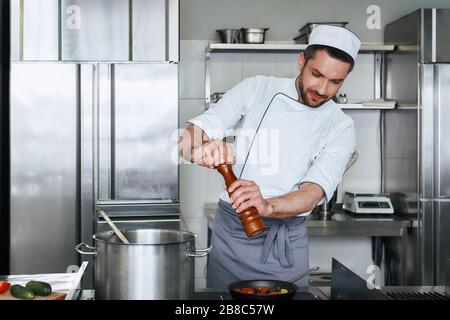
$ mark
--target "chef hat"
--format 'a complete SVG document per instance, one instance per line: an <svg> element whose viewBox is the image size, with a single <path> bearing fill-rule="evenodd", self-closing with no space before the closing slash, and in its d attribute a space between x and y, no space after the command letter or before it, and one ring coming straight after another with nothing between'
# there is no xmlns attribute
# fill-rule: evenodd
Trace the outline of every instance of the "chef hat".
<svg viewBox="0 0 450 320"><path fill-rule="evenodd" d="M355 60L361 45L361 42L357 35L349 30L343 27L334 26L328 25L317 25L312 31L309 38L309 45L323 45L333 47L341 50L345 52L351 56Z"/></svg>

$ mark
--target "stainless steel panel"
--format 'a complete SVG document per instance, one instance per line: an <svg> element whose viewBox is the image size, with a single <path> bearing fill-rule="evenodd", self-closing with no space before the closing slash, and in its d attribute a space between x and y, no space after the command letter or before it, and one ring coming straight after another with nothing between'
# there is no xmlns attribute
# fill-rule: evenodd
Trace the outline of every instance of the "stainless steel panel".
<svg viewBox="0 0 450 320"><path fill-rule="evenodd" d="M58 0L42 0L38 1L32 0L11 0L11 58L13 61L28 60L55 61L59 59L59 18L58 13L59 11Z"/></svg>
<svg viewBox="0 0 450 320"><path fill-rule="evenodd" d="M93 166L93 145L94 129L93 124L94 110L93 106L94 90L94 84L93 80L94 74L94 65L81 65L80 68L80 112L80 173L81 196L80 200L81 216L81 241L92 244L92 240L94 220L94 204L93 185L94 181Z"/></svg>
<svg viewBox="0 0 450 320"><path fill-rule="evenodd" d="M93 152L94 146L94 91L94 65L89 64L80 66L80 106L79 110L80 116L80 199L80 238L82 242L93 245L93 241L92 237L94 233L95 227L94 214L95 210L94 206L95 202L94 187L94 165L93 167L94 156ZM93 288L93 264L89 264L83 278L83 288Z"/></svg>
<svg viewBox="0 0 450 320"><path fill-rule="evenodd" d="M180 219L152 219L148 218L138 219L134 219L124 219L120 220L116 219L111 219L117 227L122 230L145 229L159 229L180 230ZM110 231L111 227L103 220L98 220L98 228L97 232Z"/></svg>
<svg viewBox="0 0 450 320"><path fill-rule="evenodd" d="M419 136L419 168L420 172L419 187L419 196L422 198L433 198L435 194L435 141L435 122L436 114L435 102L434 65L420 65L419 85L420 87L419 108L419 125L420 129Z"/></svg>
<svg viewBox="0 0 450 320"><path fill-rule="evenodd" d="M450 118L450 64L440 64L435 66L435 85L436 89L435 96L435 106L436 110L435 117L435 137L434 141L435 147L435 161L436 170L435 175L436 179L435 192L435 197L439 198L450 197L450 127L448 122Z"/></svg>
<svg viewBox="0 0 450 320"><path fill-rule="evenodd" d="M422 10L417 10L397 20L390 23L385 26L384 39L385 44L390 45L396 45L405 48L415 49L418 58L419 53L420 27L421 16Z"/></svg>
<svg viewBox="0 0 450 320"><path fill-rule="evenodd" d="M385 286L397 286L401 285L406 286L420 285L419 277L417 241L418 237L416 228L410 228L405 230L405 233L403 237L389 237L383 238L385 263L388 266L385 271Z"/></svg>
<svg viewBox="0 0 450 320"><path fill-rule="evenodd" d="M23 29L23 60L58 60L58 39L59 35L58 30L59 21L58 12L59 8L58 4L58 0L25 0L22 2L23 6L23 19L22 23Z"/></svg>
<svg viewBox="0 0 450 320"><path fill-rule="evenodd" d="M387 25L386 24L384 35L385 43L398 46L395 51L386 54L385 96L387 99L391 99L399 102L399 105L413 105L417 106L418 95L417 94L418 70L420 52L420 26L422 11L418 10Z"/></svg>
<svg viewBox="0 0 450 320"><path fill-rule="evenodd" d="M399 102L400 103L413 104L417 105L417 92L418 68L417 55L413 52L395 52L393 53L387 54L386 63L385 90L385 97Z"/></svg>
<svg viewBox="0 0 450 320"><path fill-rule="evenodd" d="M384 141L385 145L384 164L384 176L385 192L391 193L391 199L397 214L402 216L415 218L417 214L417 169L418 165L417 156L417 110L411 109L398 109L397 111L385 111L385 136Z"/></svg>
<svg viewBox="0 0 450 320"><path fill-rule="evenodd" d="M115 61L124 61L129 60L129 45L130 41L129 32L130 19L129 8L129 0L62 0L61 16L62 46L62 60Z"/></svg>
<svg viewBox="0 0 450 320"><path fill-rule="evenodd" d="M450 28L450 9L436 9L428 8L426 9L420 9L389 24L385 28L385 43L397 45L400 51L408 51L417 55L417 60L425 63L438 62L450 62L450 43L448 40L448 31Z"/></svg>
<svg viewBox="0 0 450 320"><path fill-rule="evenodd" d="M450 265L447 265L447 261L450 257L450 234L449 230L450 226L450 201L438 201L440 202L435 202L436 212L435 229L436 227L436 281L435 285L446 285L446 280L447 275L450 271L447 269Z"/></svg>
<svg viewBox="0 0 450 320"><path fill-rule="evenodd" d="M418 252L419 250L420 263L419 265L421 285L434 285L435 277L435 230L434 232L435 224L435 203L432 201L421 201L419 207L419 234L418 232L419 241Z"/></svg>
<svg viewBox="0 0 450 320"><path fill-rule="evenodd" d="M437 9L436 12L436 62L450 62L450 43L449 39L450 21L450 9Z"/></svg>
<svg viewBox="0 0 450 320"><path fill-rule="evenodd" d="M386 158L397 159L412 159L416 160L417 156L417 110L411 109L401 109L397 110L385 111L385 138L386 142L385 153ZM416 175L416 172L411 172L412 177ZM411 187L415 190L414 186Z"/></svg>
<svg viewBox="0 0 450 320"><path fill-rule="evenodd" d="M178 173L177 154L178 102L178 66L174 64L120 64L115 66L114 93L114 131L115 191L116 199L120 200L141 199L178 199Z"/></svg>
<svg viewBox="0 0 450 320"><path fill-rule="evenodd" d="M11 12L11 26L10 30L11 34L11 61L18 61L21 56L22 48L21 46L23 41L21 41L22 32L21 17L21 6L22 0L10 0Z"/></svg>
<svg viewBox="0 0 450 320"><path fill-rule="evenodd" d="M168 56L167 61L179 62L179 0L167 0L168 2L168 50Z"/></svg>
<svg viewBox="0 0 450 320"><path fill-rule="evenodd" d="M77 235L78 190L77 179L77 66L68 64L33 64L22 63L12 64L11 75L11 272L15 274L65 272L67 267L77 263L77 257L73 248L78 240Z"/></svg>
<svg viewBox="0 0 450 320"><path fill-rule="evenodd" d="M420 32L419 34L420 38L419 42L420 48L420 55L419 60L424 63L435 62L436 60L436 40L435 36L436 26L436 20L435 9L421 9L421 15Z"/></svg>
<svg viewBox="0 0 450 320"><path fill-rule="evenodd" d="M97 199L102 200L114 198L114 190L112 189L114 178L114 168L112 158L113 145L112 144L112 122L113 108L111 104L113 100L111 99L112 92L111 83L113 76L114 65L100 64L95 67L98 73L97 83L98 93L97 91L98 99L97 101L98 105L98 147L98 194Z"/></svg>
<svg viewBox="0 0 450 320"><path fill-rule="evenodd" d="M133 52L132 61L166 61L166 25L167 21L166 10L166 0L133 0L132 5L132 26Z"/></svg>
<svg viewBox="0 0 450 320"><path fill-rule="evenodd" d="M121 217L121 218L138 217L175 217L179 218L180 214L180 207L179 203L166 203L164 204L141 200L134 200L128 201L124 200L120 201L114 200L108 201L97 201L97 207L103 210L107 213L110 218Z"/></svg>

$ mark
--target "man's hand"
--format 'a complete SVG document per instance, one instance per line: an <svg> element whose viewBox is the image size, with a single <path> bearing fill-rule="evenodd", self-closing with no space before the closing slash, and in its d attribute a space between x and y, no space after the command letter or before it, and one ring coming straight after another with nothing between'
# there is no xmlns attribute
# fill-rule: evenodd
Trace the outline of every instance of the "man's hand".
<svg viewBox="0 0 450 320"><path fill-rule="evenodd" d="M214 140L206 142L192 150L192 154L191 158L193 163L213 169L219 165L225 163L234 164L234 158L233 145L222 141L221 139L214 139Z"/></svg>
<svg viewBox="0 0 450 320"><path fill-rule="evenodd" d="M237 213L241 213L246 209L251 207L255 207L259 212L260 216L265 217L271 217L273 211L271 207L261 194L259 186L253 181L244 180L240 179L232 183L228 189L232 206L236 211Z"/></svg>
<svg viewBox="0 0 450 320"><path fill-rule="evenodd" d="M234 164L235 160L234 159L233 145L226 143L219 139L211 140L201 128L191 124L186 129L181 131L181 135L178 142L179 150L179 155L183 157L186 160L212 169L214 167L224 163Z"/></svg>

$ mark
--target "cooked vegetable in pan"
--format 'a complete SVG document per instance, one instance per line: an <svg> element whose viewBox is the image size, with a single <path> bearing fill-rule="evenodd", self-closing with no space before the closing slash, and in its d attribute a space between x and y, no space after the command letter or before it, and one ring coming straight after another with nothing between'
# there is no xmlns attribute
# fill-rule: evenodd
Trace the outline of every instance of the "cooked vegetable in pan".
<svg viewBox="0 0 450 320"><path fill-rule="evenodd" d="M277 289L272 289L267 287L263 287L261 288L235 288L234 290L237 292L245 294L264 295L276 295L289 293L287 289L281 289L275 288Z"/></svg>

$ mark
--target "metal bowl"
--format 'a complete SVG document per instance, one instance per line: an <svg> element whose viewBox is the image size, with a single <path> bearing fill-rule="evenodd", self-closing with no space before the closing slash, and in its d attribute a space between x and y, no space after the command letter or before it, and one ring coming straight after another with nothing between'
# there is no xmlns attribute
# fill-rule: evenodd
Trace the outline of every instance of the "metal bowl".
<svg viewBox="0 0 450 320"><path fill-rule="evenodd" d="M261 44L265 42L265 34L268 29L269 31L269 28L242 28L241 30L242 42L245 43L250 43Z"/></svg>
<svg viewBox="0 0 450 320"><path fill-rule="evenodd" d="M220 39L222 43L240 43L241 41L240 35L241 31L237 29L219 29L221 30L216 30L217 33L219 33Z"/></svg>

